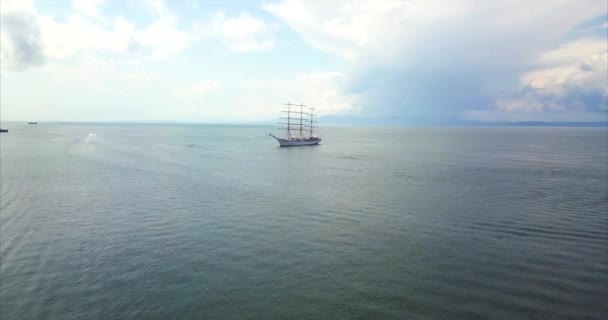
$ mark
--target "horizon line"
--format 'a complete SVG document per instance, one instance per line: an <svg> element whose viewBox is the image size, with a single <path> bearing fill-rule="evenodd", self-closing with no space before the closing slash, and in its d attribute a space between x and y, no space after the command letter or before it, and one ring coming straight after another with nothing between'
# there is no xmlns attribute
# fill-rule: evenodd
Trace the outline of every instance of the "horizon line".
<svg viewBox="0 0 608 320"><path fill-rule="evenodd" d="M409 122L405 121L399 122L380 121L358 122L347 121L337 122L328 122L323 125L338 126L447 126L500 126L559 127L608 127L608 120L604 121L478 121L460 120L451 122L439 121L433 122L429 121ZM52 120L48 121L42 120L0 120L0 123L22 123L27 124L28 122L47 123L87 123L110 124L172 124L227 125L275 125L270 121L252 121L220 122L202 122L179 120Z"/></svg>

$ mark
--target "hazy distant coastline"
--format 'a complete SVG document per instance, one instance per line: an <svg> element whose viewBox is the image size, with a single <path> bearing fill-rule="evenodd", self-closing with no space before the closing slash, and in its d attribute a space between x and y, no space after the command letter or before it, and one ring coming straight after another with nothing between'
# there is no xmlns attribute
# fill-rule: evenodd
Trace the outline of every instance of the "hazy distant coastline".
<svg viewBox="0 0 608 320"><path fill-rule="evenodd" d="M608 127L608 121L570 122L552 122L534 121L492 122L470 121L437 121L433 122L417 121L407 121L384 119L373 119L360 117L344 116L321 116L319 121L325 125L367 126L389 125L390 126L495 126L534 127L599 127L603 128ZM217 125L273 125L274 121L229 122L207 122L203 120L193 121L149 120L83 121L40 121L40 123L90 123L143 124L194 124ZM0 123L7 124L17 124L22 123L26 124L28 121L23 120L19 121L12 121L1 121Z"/></svg>

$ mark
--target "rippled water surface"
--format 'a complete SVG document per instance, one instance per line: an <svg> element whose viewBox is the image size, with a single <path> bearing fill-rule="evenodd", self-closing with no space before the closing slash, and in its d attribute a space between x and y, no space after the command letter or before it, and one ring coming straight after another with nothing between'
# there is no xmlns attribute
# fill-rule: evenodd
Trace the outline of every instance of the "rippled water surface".
<svg viewBox="0 0 608 320"><path fill-rule="evenodd" d="M1 134L0 295L0 319L233 319L242 318L321 319L608 319L608 240L607 131L602 128L512 128L324 127L324 144L314 147L279 148L264 126L88 124L41 124L35 125L7 124L10 132Z"/></svg>

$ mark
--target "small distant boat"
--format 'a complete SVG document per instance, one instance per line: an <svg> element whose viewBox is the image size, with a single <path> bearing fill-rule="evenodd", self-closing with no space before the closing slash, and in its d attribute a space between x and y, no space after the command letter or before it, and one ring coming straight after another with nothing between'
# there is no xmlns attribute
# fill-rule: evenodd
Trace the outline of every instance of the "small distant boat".
<svg viewBox="0 0 608 320"><path fill-rule="evenodd" d="M8 132L8 129L0 129L0 132Z"/></svg>
<svg viewBox="0 0 608 320"><path fill-rule="evenodd" d="M28 122L28 124L37 124L37 122Z"/></svg>
<svg viewBox="0 0 608 320"><path fill-rule="evenodd" d="M314 125L314 107L308 107L302 104L298 105L286 103L287 110L281 112L286 113L287 117L280 117L288 122L284 123L278 123L286 126L278 129L285 132L285 137L278 137L270 133L268 134L278 141L281 147L292 146L317 145L322 140L318 135L316 131L318 127ZM292 106L296 108L292 111ZM296 110L298 106L300 110Z"/></svg>

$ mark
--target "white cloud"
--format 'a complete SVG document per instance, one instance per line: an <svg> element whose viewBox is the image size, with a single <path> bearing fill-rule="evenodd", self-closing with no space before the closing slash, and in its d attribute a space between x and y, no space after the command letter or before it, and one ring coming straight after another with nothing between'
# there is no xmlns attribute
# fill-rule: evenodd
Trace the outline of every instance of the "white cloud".
<svg viewBox="0 0 608 320"><path fill-rule="evenodd" d="M36 21L34 16L30 13L26 12L15 12L0 15L0 67L3 69L22 70L32 66L42 65L44 62L44 58L40 26Z"/></svg>
<svg viewBox="0 0 608 320"><path fill-rule="evenodd" d="M595 53L591 55L578 57L579 59L565 63L557 67L539 69L528 72L523 75L521 79L522 83L532 88L544 90L551 93L558 94L564 93L564 87L569 86L577 86L589 88L597 88L606 89L607 85L606 80L608 60L608 52L605 50L602 52Z"/></svg>
<svg viewBox="0 0 608 320"><path fill-rule="evenodd" d="M562 81L550 77L565 77L569 79L557 87L570 87L590 81L605 83L606 75L602 76L600 67L593 75L572 70L580 66L571 59L584 56L584 63L592 63L592 54L601 45L606 48L605 38L601 42L581 40L555 52L548 52L553 48L559 47L570 33L584 23L605 14L608 5L603 1L507 1L484 2L472 1L322 1L281 0L266 5L265 9L280 19L313 47L346 58L352 62L342 94L357 93L362 109L369 114L420 120L458 118L467 110L493 108L506 90L517 90L517 79L522 77L529 81ZM575 104L590 102L596 93L590 93L583 99L579 99ZM554 101L558 105L571 102L565 97ZM503 100L497 103L503 112L507 108ZM549 68L569 68L556 71ZM575 94L569 88L566 95ZM509 107L515 107L518 103L512 102ZM539 106L527 106L533 110ZM552 108L544 107L543 112Z"/></svg>
<svg viewBox="0 0 608 320"><path fill-rule="evenodd" d="M65 86L72 86L84 88L88 90L105 90L109 89L122 90L132 90L141 85L161 80L161 77L156 73L136 65L130 65L121 59L103 59L93 55L85 55L73 63L67 64L48 64L42 67L32 71L41 77L47 79L51 82Z"/></svg>
<svg viewBox="0 0 608 320"><path fill-rule="evenodd" d="M140 69L124 74L123 77L124 79L132 81L153 81L158 80L160 79L159 75L153 72L145 70L138 70Z"/></svg>
<svg viewBox="0 0 608 320"><path fill-rule="evenodd" d="M177 29L171 19L161 18L147 27L142 31L136 32L132 40L136 43L151 51L150 57L153 59L163 59L182 51L189 47L193 40L193 38L185 32L183 32Z"/></svg>
<svg viewBox="0 0 608 320"><path fill-rule="evenodd" d="M223 87L214 81L205 81L200 84L178 88L171 93L171 101L180 101L177 111L182 118L210 122L238 122L265 121L278 118L284 103L302 103L315 108L315 113L319 115L351 113L356 113L356 96L342 95L339 89L344 78L343 74L336 72L317 72L277 79L259 79L255 81L250 80L234 83L229 87ZM221 90L221 94L213 94L219 90Z"/></svg>
<svg viewBox="0 0 608 320"><path fill-rule="evenodd" d="M181 18L192 18L192 12L179 17L161 0L129 2L150 16L136 20L130 17L105 14L108 8L103 0L76 1L60 18L39 13L31 0L1 0L0 54L2 70L21 70L35 66L29 82L33 82L39 73L44 75L44 81L61 83L53 88L70 87L65 95L112 91L112 95L103 95L105 103L129 96L119 106L130 109L132 117L146 115L146 107L159 118L187 119L193 113L208 121L227 119L243 121L275 118L277 109L289 98L318 108L321 115L355 113L404 118L421 114L434 118L439 116L516 117L528 114L532 118L551 113L556 117L574 117L574 113L588 117L605 109L598 101L607 96L606 43L605 38L593 38L604 21L591 25L589 21L606 12L606 1L489 2L467 1L300 1L292 0L264 2L263 8L281 21L274 22L244 11L235 15L209 10L210 18L199 24L200 29L184 27ZM225 60L210 67L185 65L173 58L169 66L155 60L174 57L202 38L217 40L230 52L255 52L273 49L279 24L292 29L310 46L345 59L339 64L347 67L339 72L317 71L302 75L291 75L287 68L285 78L268 79L264 74L242 78L236 74L224 75ZM184 78L192 79L200 73L221 80L207 80L179 87ZM321 62L320 68L327 68L326 63L335 59L320 59L316 56L307 63ZM186 3L180 8L193 9L196 3ZM19 94L12 94L2 93L17 101ZM582 39L562 43L577 36ZM180 98L180 103L173 103L172 98ZM294 36L286 31L280 35ZM43 63L54 60L59 63Z"/></svg>
<svg viewBox="0 0 608 320"><path fill-rule="evenodd" d="M193 85L179 87L173 90L171 94L173 98L188 99L198 98L207 93L216 91L221 88L220 82L216 80L205 80L201 82Z"/></svg>
<svg viewBox="0 0 608 320"><path fill-rule="evenodd" d="M114 30L105 28L100 24L84 16L73 14L64 22L59 22L49 16L38 16L38 20L41 26L43 43L45 56L51 59L62 59L73 55L79 52L83 52L95 50L106 50L112 52L119 53L126 52L127 42L126 35L134 28L122 18L117 18Z"/></svg>
<svg viewBox="0 0 608 320"><path fill-rule="evenodd" d="M441 20L446 20L458 15L464 9L450 2L438 2L424 1L420 2L388 1L377 1L365 0L352 2L344 1L332 1L322 2L291 0L269 3L265 9L284 21L290 28L302 35L304 39L313 47L349 58L354 58L367 49L371 49L389 39L402 41L404 36L408 38L414 36L421 31L420 27L424 27ZM383 50L386 48L377 48Z"/></svg>
<svg viewBox="0 0 608 320"><path fill-rule="evenodd" d="M100 9L103 3L97 0L77 1L73 2L72 11L64 22L52 16L40 14L31 2L8 0L2 2L2 17L3 25L10 23L20 28L14 29L9 25L1 29L2 43L2 67L10 69L22 69L26 67L23 55L33 55L34 49L40 49L40 55L45 59L63 59L80 53L87 54L97 51L105 51L121 54L139 54L151 59L163 59L178 53L189 47L195 38L186 32L179 30L177 17L160 0L147 3L149 10L157 17L154 21L142 28L136 28L133 23L120 16L114 17L102 16ZM25 39L23 32L29 30Z"/></svg>
<svg viewBox="0 0 608 320"><path fill-rule="evenodd" d="M155 15L160 18L164 17L172 19L176 17L175 16L173 12L168 8L163 0L147 0L142 2L139 4L143 4L143 9L144 9L150 13Z"/></svg>
<svg viewBox="0 0 608 320"><path fill-rule="evenodd" d="M34 12L34 7L33 0L0 0L0 7L3 14L15 12Z"/></svg>
<svg viewBox="0 0 608 320"><path fill-rule="evenodd" d="M381 1L365 0L353 2L343 1L320 1L284 0L266 4L265 9L279 18L289 27L303 36L304 40L314 47L348 57L362 57L371 54L383 56L392 53L389 60L395 63L400 63L398 57L404 53L406 58L418 54L417 50L435 50L452 44L454 40L460 41L466 51L491 50L496 55L495 48L482 48L479 40L490 40L506 42L533 40L542 44L551 43L578 24L603 12L606 4L592 0L585 4L565 1L539 2L524 2L428 1ZM513 39L515 35L528 36L528 39Z"/></svg>
<svg viewBox="0 0 608 320"><path fill-rule="evenodd" d="M75 12L77 12L85 16L90 17L96 19L100 19L103 17L98 9L101 4L103 0L73 0L72 3Z"/></svg>
<svg viewBox="0 0 608 320"><path fill-rule="evenodd" d="M4 70L22 70L32 66L37 66L44 63L44 58L42 42L41 28L34 13L33 1L5 0L0 0L0 68Z"/></svg>
<svg viewBox="0 0 608 320"><path fill-rule="evenodd" d="M548 51L542 54L539 59L539 63L546 65L569 63L579 61L582 59L586 59L595 55L604 53L608 50L607 41L606 39L601 39L585 38L564 44L558 49Z"/></svg>
<svg viewBox="0 0 608 320"><path fill-rule="evenodd" d="M520 77L521 88L509 98L497 100L497 109L501 111L514 112L571 112L575 111L602 112L608 111L608 53L605 40L583 40L566 44L556 50L549 51L541 56L541 61L547 64L547 66L527 72Z"/></svg>
<svg viewBox="0 0 608 320"><path fill-rule="evenodd" d="M2 115L14 120L26 119L35 114L37 118L49 121L101 121L155 119L163 119L163 115L172 114L167 110L168 96L166 84L161 81L146 80L145 77L154 78L155 74L145 68L126 65L122 59L101 58L94 55L87 55L67 63L48 63L25 74L2 76ZM45 103L41 106L40 99L44 99Z"/></svg>
<svg viewBox="0 0 608 320"><path fill-rule="evenodd" d="M277 116L276 111L281 108L283 104L287 102L296 103L304 103L305 105L314 107L317 114L322 115L334 114L355 113L359 111L356 108L357 95L346 95L341 93L341 87L345 78L344 74L337 72L325 72L318 71L279 80L270 80L250 82L245 84L246 92L264 92L264 95L256 95L246 97L247 105L253 106L246 111L252 116L258 115L272 118ZM290 101L285 101L285 99L294 99Z"/></svg>
<svg viewBox="0 0 608 320"><path fill-rule="evenodd" d="M221 11L216 13L212 19L211 25L211 29L214 37L218 38L230 51L237 52L249 52L269 50L274 46L274 37L271 33L273 28L263 20L245 12L235 17L228 17Z"/></svg>

